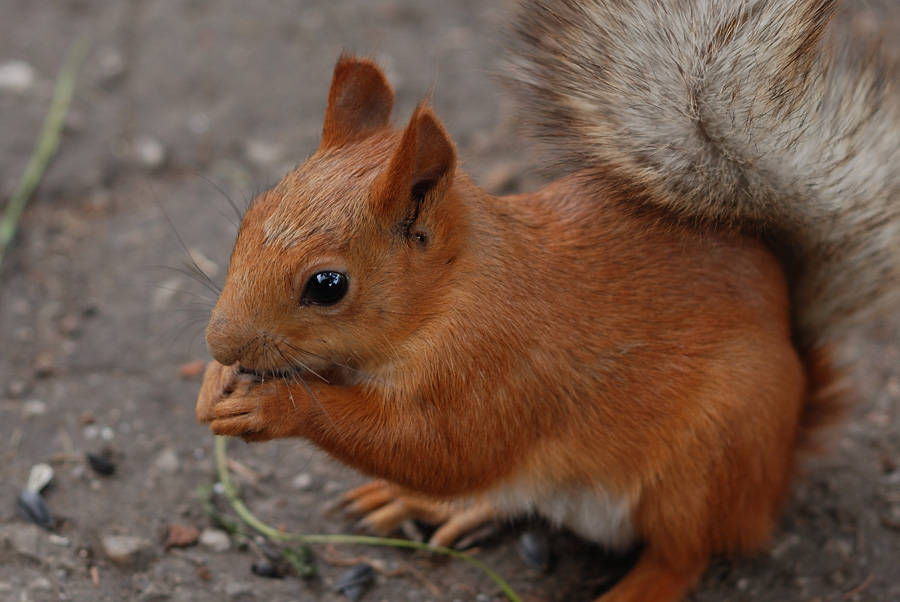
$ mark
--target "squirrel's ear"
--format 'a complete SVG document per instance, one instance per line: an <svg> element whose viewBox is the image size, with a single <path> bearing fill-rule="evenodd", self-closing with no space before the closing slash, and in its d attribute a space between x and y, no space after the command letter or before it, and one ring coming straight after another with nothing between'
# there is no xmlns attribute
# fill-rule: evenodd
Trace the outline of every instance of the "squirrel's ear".
<svg viewBox="0 0 900 602"><path fill-rule="evenodd" d="M430 107L423 103L417 108L405 130L385 172L380 178L375 195L376 211L389 219L415 213L417 207L429 193L443 191L452 183L457 161L456 150L447 132Z"/></svg>
<svg viewBox="0 0 900 602"><path fill-rule="evenodd" d="M389 126L394 99L394 93L384 73L372 60L345 55L339 59L334 71L330 88L324 123L322 139L320 145L321 149L335 147L356 139L360 139Z"/></svg>

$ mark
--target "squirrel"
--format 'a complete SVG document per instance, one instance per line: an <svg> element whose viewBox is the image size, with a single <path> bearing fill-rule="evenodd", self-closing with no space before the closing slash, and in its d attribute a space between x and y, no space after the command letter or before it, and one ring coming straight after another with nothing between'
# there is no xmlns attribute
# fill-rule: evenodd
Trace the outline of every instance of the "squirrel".
<svg viewBox="0 0 900 602"><path fill-rule="evenodd" d="M376 480L349 493L345 503L377 531L390 531L406 516L427 517L441 524L430 541L448 546L488 519L534 513L615 551L642 546L634 568L598 600L605 602L675 602L695 586L713 556L754 552L767 546L801 454L817 445L817 433L839 415L850 397L834 350L849 327L892 306L900 290L900 107L894 71L876 51L840 43L829 26L837 0L524 0L514 23L508 75L539 136L557 145L565 174L538 191L497 198L476 187L460 167L455 146L427 100L420 103L403 129L392 126L393 89L374 60L344 54L334 69L319 148L308 160L254 200L241 223L225 282L206 331L211 357L197 403L197 418L216 433L257 441L299 436Z"/></svg>

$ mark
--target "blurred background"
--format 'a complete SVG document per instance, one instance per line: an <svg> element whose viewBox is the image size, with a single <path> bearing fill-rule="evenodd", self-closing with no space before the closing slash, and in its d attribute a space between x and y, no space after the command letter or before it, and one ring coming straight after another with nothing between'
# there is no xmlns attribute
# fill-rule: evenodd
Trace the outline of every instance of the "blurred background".
<svg viewBox="0 0 900 602"><path fill-rule="evenodd" d="M0 600L344 600L333 588L348 566L365 561L379 568L364 600L500 600L500 591L488 578L465 564L408 552L358 547L317 547L319 577L272 579L250 573L263 549L218 535L197 490L216 481L211 436L194 421L193 407L207 355L202 333L216 294L189 272L194 261L218 284L223 281L238 221L229 201L241 208L309 155L317 145L332 67L343 50L377 57L396 89L395 120L402 125L418 102L428 94L458 146L463 165L481 185L496 193L532 188L541 181L512 106L499 83L499 44L513 4L472 0L56 0L0 0L0 210L15 189L36 144L65 55L80 35L91 41L56 155L22 218L16 238L0 266ZM848 426L835 435L832 454L814 461L798 486L772 551L763 557L715 564L695 599L774 601L900 600L900 339L896 320L888 319L857 334L846 350L861 384L862 400ZM295 532L353 532L353 521L323 511L346 489L364 481L299 441L231 446L244 496L253 511L270 523ZM590 600L607 585L619 562L545 525L522 522L502 529L484 540L478 555L510 581L526 601ZM900 7L888 1L854 3L841 19L871 36L887 27L883 43L896 55L900 52ZM42 494L55 520L51 530L31 525L16 510L16 501L36 463L50 463L56 474ZM536 569L520 558L523 537L535 536L553 558L548 568ZM174 524L204 533L198 544L181 546L167 540ZM90 465L86 453L112 464L111 476Z"/></svg>

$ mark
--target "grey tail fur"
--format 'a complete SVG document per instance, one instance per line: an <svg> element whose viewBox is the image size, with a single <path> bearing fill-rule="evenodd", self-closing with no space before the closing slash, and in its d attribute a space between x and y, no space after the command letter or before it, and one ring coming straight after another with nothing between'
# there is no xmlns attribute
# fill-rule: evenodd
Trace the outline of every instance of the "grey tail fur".
<svg viewBox="0 0 900 602"><path fill-rule="evenodd" d="M563 165L626 182L640 200L675 216L758 233L772 240L784 259L791 282L798 342L809 347L833 341L853 322L896 307L900 296L900 104L898 72L881 58L877 46L866 48L838 38L830 25L838 0L527 0L521 8L509 54L511 81L539 135L559 149Z"/></svg>

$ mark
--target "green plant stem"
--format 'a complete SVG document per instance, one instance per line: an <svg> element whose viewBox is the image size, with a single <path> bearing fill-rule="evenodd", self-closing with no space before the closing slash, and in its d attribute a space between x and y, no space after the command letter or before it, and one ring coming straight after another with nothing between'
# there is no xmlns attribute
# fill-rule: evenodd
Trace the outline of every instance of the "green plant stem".
<svg viewBox="0 0 900 602"><path fill-rule="evenodd" d="M279 541L312 544L330 543L335 544L355 544L413 549L442 554L464 561L478 568L496 583L511 602L522 602L517 594L501 576L479 559L460 551L451 548L402 539L367 536L341 535L307 535L287 533L278 530L265 523L252 514L240 498L232 481L227 465L226 438L221 436L215 436L215 455L219 479L223 486L225 495L235 512L248 525L270 539Z"/></svg>
<svg viewBox="0 0 900 602"><path fill-rule="evenodd" d="M7 204L0 222L0 265L9 245L15 236L21 214L42 178L50 161L58 149L65 118L74 93L79 70L90 46L89 38L81 37L74 42L68 52L56 82L52 100L36 147L30 158L25 170Z"/></svg>

